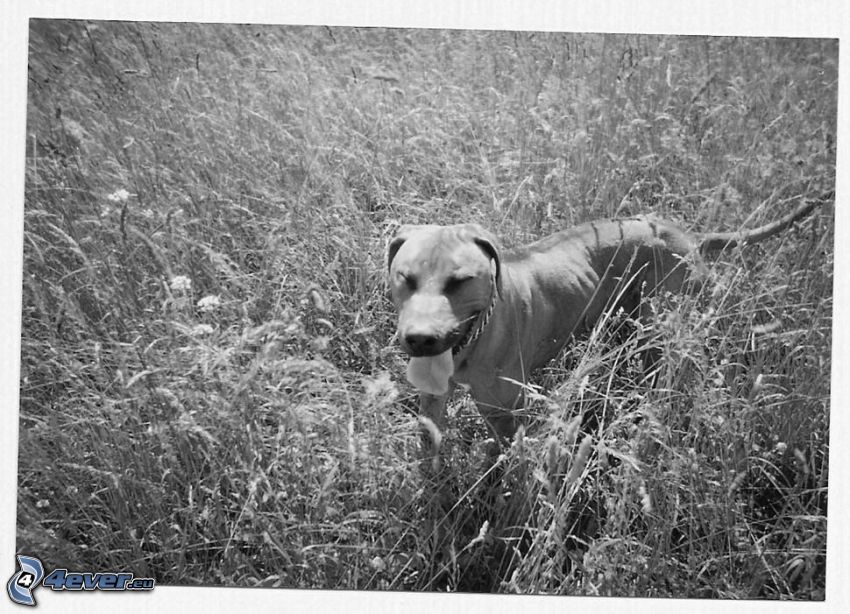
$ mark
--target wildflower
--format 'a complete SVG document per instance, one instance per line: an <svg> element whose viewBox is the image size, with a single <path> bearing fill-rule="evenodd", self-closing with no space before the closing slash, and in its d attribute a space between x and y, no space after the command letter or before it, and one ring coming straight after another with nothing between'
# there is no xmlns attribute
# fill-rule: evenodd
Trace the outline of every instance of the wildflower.
<svg viewBox="0 0 850 614"><path fill-rule="evenodd" d="M363 379L363 385L368 399L367 404L371 405L375 403L391 404L398 396L398 389L391 379L389 372L383 371L373 378L367 377Z"/></svg>
<svg viewBox="0 0 850 614"><path fill-rule="evenodd" d="M179 275L172 278L170 284L172 291L190 291L192 282L187 276Z"/></svg>
<svg viewBox="0 0 850 614"><path fill-rule="evenodd" d="M330 343L330 339L326 336L319 336L312 339L309 344L311 349L316 352L322 352L326 351Z"/></svg>
<svg viewBox="0 0 850 614"><path fill-rule="evenodd" d="M212 334L214 331L213 327L207 324L199 324L192 328L191 334L194 336L198 336L203 335Z"/></svg>
<svg viewBox="0 0 850 614"><path fill-rule="evenodd" d="M219 307L221 303L219 295L209 295L202 298L197 302L197 306L201 312L210 312L214 310Z"/></svg>
<svg viewBox="0 0 850 614"><path fill-rule="evenodd" d="M383 571L386 567L386 565L382 558L376 555L370 562L371 566L377 571Z"/></svg>
<svg viewBox="0 0 850 614"><path fill-rule="evenodd" d="M641 499L641 506L644 514L651 514L653 508L652 504L652 500L649 493L646 488L644 483L639 483L638 493Z"/></svg>
<svg viewBox="0 0 850 614"><path fill-rule="evenodd" d="M36 502L36 507L40 509L43 508L47 507L51 504L50 503L47 499L41 499Z"/></svg>
<svg viewBox="0 0 850 614"><path fill-rule="evenodd" d="M85 130L77 121L63 116L61 119L62 127L67 135L71 137L70 141L76 141L73 147L79 147L80 142L84 140L87 134Z"/></svg>
<svg viewBox="0 0 850 614"><path fill-rule="evenodd" d="M122 202L127 200L130 195L128 191L122 188L114 192L106 197L109 201L114 202Z"/></svg>

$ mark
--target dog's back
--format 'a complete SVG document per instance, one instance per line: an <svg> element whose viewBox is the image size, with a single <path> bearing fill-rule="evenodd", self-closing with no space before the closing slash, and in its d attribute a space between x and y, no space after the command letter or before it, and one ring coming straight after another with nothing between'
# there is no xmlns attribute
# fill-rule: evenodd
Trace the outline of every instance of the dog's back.
<svg viewBox="0 0 850 614"><path fill-rule="evenodd" d="M526 246L506 252L504 263L519 277L534 279L536 288L569 287L577 303L583 303L583 319L586 327L592 326L606 307L621 306L628 311L636 309L641 297L662 290L679 293L688 285L695 287L707 277L707 268L699 252L699 243L676 225L667 221L648 218L621 219L590 222L552 234Z"/></svg>

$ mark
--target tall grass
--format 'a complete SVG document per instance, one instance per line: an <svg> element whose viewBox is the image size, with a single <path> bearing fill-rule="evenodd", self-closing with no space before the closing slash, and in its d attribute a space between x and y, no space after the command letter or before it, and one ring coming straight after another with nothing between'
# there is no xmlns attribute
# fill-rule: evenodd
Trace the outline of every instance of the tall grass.
<svg viewBox="0 0 850 614"><path fill-rule="evenodd" d="M614 314L545 372L525 429L490 470L485 461L486 432L467 397L452 402L441 501L418 469L415 397L403 378L405 360L393 342L393 316L384 292L384 246L396 223L478 221L500 234L507 247L590 218L655 212L696 230L735 229L774 220L801 198L821 197L834 186L837 41L32 21L30 32L18 514L18 549L41 557L47 567L130 570L163 583L320 588L479 590L614 595L823 599L824 586L833 250L830 205L780 238L722 256L713 266L713 282L702 295L659 302L652 329L629 337L613 330L636 328ZM664 351L655 388L643 381L633 358L648 336ZM432 549L429 512L449 543L442 557Z"/></svg>

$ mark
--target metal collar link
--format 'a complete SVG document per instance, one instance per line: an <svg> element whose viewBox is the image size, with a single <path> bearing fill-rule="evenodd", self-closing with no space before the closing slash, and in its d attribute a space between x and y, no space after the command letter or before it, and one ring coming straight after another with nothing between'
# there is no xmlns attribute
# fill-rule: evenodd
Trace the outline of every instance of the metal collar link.
<svg viewBox="0 0 850 614"><path fill-rule="evenodd" d="M462 350L476 340L481 334L488 323L494 310L498 297L497 293L495 273L491 273L491 298L490 303L486 311L479 312L476 323L472 326L464 337L452 350L453 355L457 355Z"/></svg>

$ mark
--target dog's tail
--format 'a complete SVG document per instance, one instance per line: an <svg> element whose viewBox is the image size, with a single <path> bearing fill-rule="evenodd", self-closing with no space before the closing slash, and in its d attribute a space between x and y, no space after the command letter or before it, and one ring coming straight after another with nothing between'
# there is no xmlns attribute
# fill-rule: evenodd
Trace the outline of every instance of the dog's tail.
<svg viewBox="0 0 850 614"><path fill-rule="evenodd" d="M778 220L751 230L727 232L705 233L698 236L700 252L704 255L725 250L739 245L758 242L768 238L784 230L799 220L809 215L817 207L826 202L831 202L834 198L834 192L829 192L821 196L807 200L793 211Z"/></svg>

